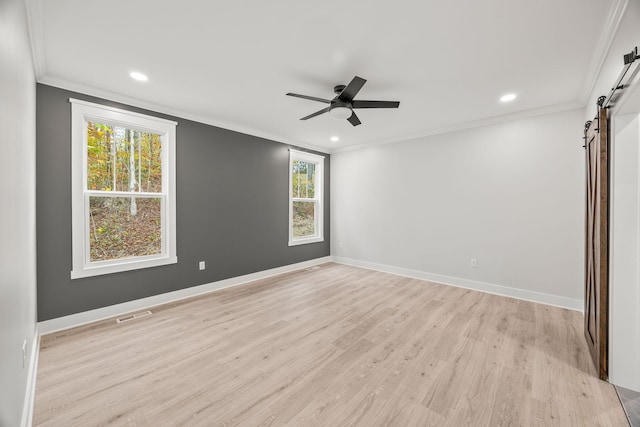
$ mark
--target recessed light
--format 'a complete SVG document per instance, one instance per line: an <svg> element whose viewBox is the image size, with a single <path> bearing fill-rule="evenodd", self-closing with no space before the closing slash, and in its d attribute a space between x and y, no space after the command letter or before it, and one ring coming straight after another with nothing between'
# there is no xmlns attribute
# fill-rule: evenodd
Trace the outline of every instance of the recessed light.
<svg viewBox="0 0 640 427"><path fill-rule="evenodd" d="M148 79L148 78L145 74L138 72L131 72L130 75L130 77L136 80L141 81L147 81Z"/></svg>
<svg viewBox="0 0 640 427"><path fill-rule="evenodd" d="M504 103L512 101L516 98L516 94L512 93L508 94L506 94L501 97L500 100L500 101Z"/></svg>
<svg viewBox="0 0 640 427"><path fill-rule="evenodd" d="M337 136L333 136L329 139L333 142L337 142L339 141L339 137Z"/></svg>

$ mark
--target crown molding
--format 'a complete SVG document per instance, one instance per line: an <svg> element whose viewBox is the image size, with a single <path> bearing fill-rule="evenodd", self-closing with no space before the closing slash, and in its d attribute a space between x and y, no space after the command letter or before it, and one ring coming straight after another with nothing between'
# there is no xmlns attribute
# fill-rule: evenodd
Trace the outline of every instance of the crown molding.
<svg viewBox="0 0 640 427"><path fill-rule="evenodd" d="M25 0L24 4L27 18L27 23L29 35L32 59L36 81L46 75L46 65L45 42L43 30L42 13L42 6L40 0Z"/></svg>
<svg viewBox="0 0 640 427"><path fill-rule="evenodd" d="M168 115L244 134L292 146L329 154L332 152L329 149L309 144L305 144L298 141L291 141L278 136L232 122L213 119L163 105L152 103L136 98L82 84L74 83L66 80L54 78L49 76L45 76L38 79L39 83L111 101L116 102L162 114Z"/></svg>
<svg viewBox="0 0 640 427"><path fill-rule="evenodd" d="M584 105L579 102L575 101L574 102L564 103L497 116L490 117L474 121L465 122L445 127L437 128L414 134L406 135L401 137L391 138L339 148L332 149L332 154L364 149L389 144L409 141L428 137L441 134L445 134L475 128L519 120L539 116L571 110L584 108Z"/></svg>
<svg viewBox="0 0 640 427"><path fill-rule="evenodd" d="M604 25L597 42L593 50L593 54L579 94L578 100L582 106L586 105L589 97L592 92L605 61L609 50L624 15L629 0L613 0L611 5Z"/></svg>

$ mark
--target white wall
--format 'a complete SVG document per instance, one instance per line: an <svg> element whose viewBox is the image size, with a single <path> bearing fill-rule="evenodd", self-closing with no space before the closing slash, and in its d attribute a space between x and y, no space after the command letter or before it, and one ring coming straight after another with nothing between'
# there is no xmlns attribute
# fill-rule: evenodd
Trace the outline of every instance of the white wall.
<svg viewBox="0 0 640 427"><path fill-rule="evenodd" d="M610 381L624 387L640 391L640 364L638 358L640 347L640 279L639 274L640 244L640 176L639 172L640 158L640 115L636 113L618 116L613 119L614 148L613 153L611 212L611 256L610 275L611 281L610 344Z"/></svg>
<svg viewBox="0 0 640 427"><path fill-rule="evenodd" d="M333 154L331 166L332 254L340 260L465 286L581 309L582 303L584 208L584 171L581 132L584 123L582 110L578 109L404 142ZM471 258L477 259L478 268L470 268Z"/></svg>
<svg viewBox="0 0 640 427"><path fill-rule="evenodd" d="M36 298L35 293L36 277L35 204L35 81L29 43L24 2L19 0L3 0L0 4L0 205L0 223L2 227L0 245L0 426L19 426L22 421L25 398L30 383L29 368L34 352L36 320ZM27 341L27 361L23 368L22 344Z"/></svg>

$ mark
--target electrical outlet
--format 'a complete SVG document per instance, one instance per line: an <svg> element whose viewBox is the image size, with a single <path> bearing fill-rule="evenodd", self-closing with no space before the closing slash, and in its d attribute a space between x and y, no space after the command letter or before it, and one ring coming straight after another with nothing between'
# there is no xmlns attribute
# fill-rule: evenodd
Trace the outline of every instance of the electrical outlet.
<svg viewBox="0 0 640 427"><path fill-rule="evenodd" d="M477 259L471 259L470 263L470 267L473 268L477 268L478 266L478 264Z"/></svg>
<svg viewBox="0 0 640 427"><path fill-rule="evenodd" d="M22 354L23 358L22 362L22 366L23 370L26 366L27 350L27 341L26 338L23 342L22 349Z"/></svg>
<svg viewBox="0 0 640 427"><path fill-rule="evenodd" d="M199 264L199 270L205 270L206 266L205 268L205 261L200 261Z"/></svg>

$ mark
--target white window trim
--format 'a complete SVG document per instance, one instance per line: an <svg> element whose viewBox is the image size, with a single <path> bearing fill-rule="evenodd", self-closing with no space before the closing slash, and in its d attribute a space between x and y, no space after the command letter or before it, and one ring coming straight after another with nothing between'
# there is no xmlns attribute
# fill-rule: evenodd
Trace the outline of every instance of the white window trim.
<svg viewBox="0 0 640 427"><path fill-rule="evenodd" d="M72 263L71 278L75 279L177 263L176 242L176 180L175 173L176 151L176 122L116 108L69 98L72 108L71 134L72 138L71 174L72 196ZM162 231L162 254L95 262L89 262L89 222L87 212L91 191L86 189L87 177L86 134L87 121L97 121L155 133L162 135L162 193L138 193L136 197L157 197L161 199ZM113 195L119 195L114 190Z"/></svg>
<svg viewBox="0 0 640 427"><path fill-rule="evenodd" d="M289 232L288 246L293 246L324 241L324 232L323 228L324 220L324 156L322 156L306 152L290 149L289 162ZM315 213L315 227L316 233L312 236L294 238L293 233L293 203L294 201L292 189L292 174L293 162L297 160L316 164L315 177L315 198L317 205L317 209Z"/></svg>

